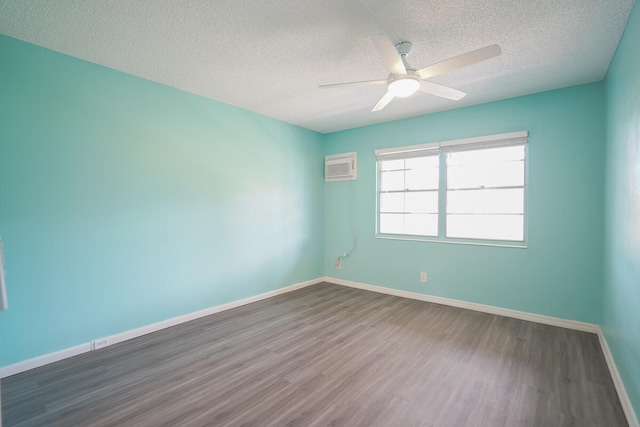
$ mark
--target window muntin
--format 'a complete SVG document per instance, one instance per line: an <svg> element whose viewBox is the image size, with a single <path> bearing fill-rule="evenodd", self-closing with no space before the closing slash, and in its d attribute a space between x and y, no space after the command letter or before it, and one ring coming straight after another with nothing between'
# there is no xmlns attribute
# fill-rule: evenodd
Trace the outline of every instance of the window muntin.
<svg viewBox="0 0 640 427"><path fill-rule="evenodd" d="M527 132L513 133L376 151L378 162L378 234L382 237L405 236L444 241L475 240L525 242L525 177Z"/></svg>

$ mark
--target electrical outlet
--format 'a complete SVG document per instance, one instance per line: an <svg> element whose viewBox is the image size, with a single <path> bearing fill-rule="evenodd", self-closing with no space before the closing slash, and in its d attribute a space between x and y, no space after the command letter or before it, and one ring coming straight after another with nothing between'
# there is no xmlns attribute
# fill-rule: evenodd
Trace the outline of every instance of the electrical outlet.
<svg viewBox="0 0 640 427"><path fill-rule="evenodd" d="M420 282L426 283L428 278L427 273L425 272L421 272L420 275Z"/></svg>
<svg viewBox="0 0 640 427"><path fill-rule="evenodd" d="M341 260L338 259L336 262L336 269L341 269Z"/></svg>
<svg viewBox="0 0 640 427"><path fill-rule="evenodd" d="M92 349L95 350L109 346L109 339L107 338L101 338L103 339L94 340L92 343Z"/></svg>

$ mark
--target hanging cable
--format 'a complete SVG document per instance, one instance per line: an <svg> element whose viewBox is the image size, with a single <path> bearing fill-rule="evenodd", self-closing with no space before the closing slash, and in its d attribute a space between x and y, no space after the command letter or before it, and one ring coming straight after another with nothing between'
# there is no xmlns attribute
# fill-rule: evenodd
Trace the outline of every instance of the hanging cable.
<svg viewBox="0 0 640 427"><path fill-rule="evenodd" d="M0 310L6 310L8 307L6 291L5 280L4 260L3 251L2 241L0 237Z"/></svg>
<svg viewBox="0 0 640 427"><path fill-rule="evenodd" d="M336 263L336 267L339 268L341 267L341 260L351 255L357 244L357 237L355 232L354 221L353 198L353 191L352 187L353 185L353 181L349 181L348 186L349 212L349 223L353 244L350 250L337 257Z"/></svg>

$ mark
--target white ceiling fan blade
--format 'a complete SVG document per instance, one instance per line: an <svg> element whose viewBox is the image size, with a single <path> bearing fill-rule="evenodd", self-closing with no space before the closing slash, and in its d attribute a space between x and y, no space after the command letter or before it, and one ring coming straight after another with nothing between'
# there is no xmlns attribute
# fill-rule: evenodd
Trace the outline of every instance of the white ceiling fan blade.
<svg viewBox="0 0 640 427"><path fill-rule="evenodd" d="M383 97L379 100L373 108L372 111L373 112L379 111L386 107L394 98L396 96L388 90Z"/></svg>
<svg viewBox="0 0 640 427"><path fill-rule="evenodd" d="M421 78L425 79L443 74L471 65L481 62L500 55L502 51L499 45L495 44L493 45L482 48L444 60L421 69L417 71Z"/></svg>
<svg viewBox="0 0 640 427"><path fill-rule="evenodd" d="M459 91L455 89L432 82L428 81L421 81L419 89L422 92L426 93L440 97L453 100L458 100L466 96L466 93Z"/></svg>
<svg viewBox="0 0 640 427"><path fill-rule="evenodd" d="M387 83L387 82L386 78L385 80L376 80L364 81L350 82L333 84L319 85L319 88L323 88L346 87L350 86L369 85Z"/></svg>
<svg viewBox="0 0 640 427"><path fill-rule="evenodd" d="M394 74L406 74L407 72L401 56L396 49L393 43L387 35L376 35L371 37L371 38L383 61L387 69Z"/></svg>

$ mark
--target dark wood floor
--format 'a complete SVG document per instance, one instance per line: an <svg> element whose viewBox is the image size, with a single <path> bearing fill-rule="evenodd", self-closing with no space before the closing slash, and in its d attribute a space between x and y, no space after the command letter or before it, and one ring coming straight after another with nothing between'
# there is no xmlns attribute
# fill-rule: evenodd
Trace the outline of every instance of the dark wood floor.
<svg viewBox="0 0 640 427"><path fill-rule="evenodd" d="M596 335L487 314L326 284L320 284L208 317L7 378L2 380L3 426L456 426L627 426Z"/></svg>

